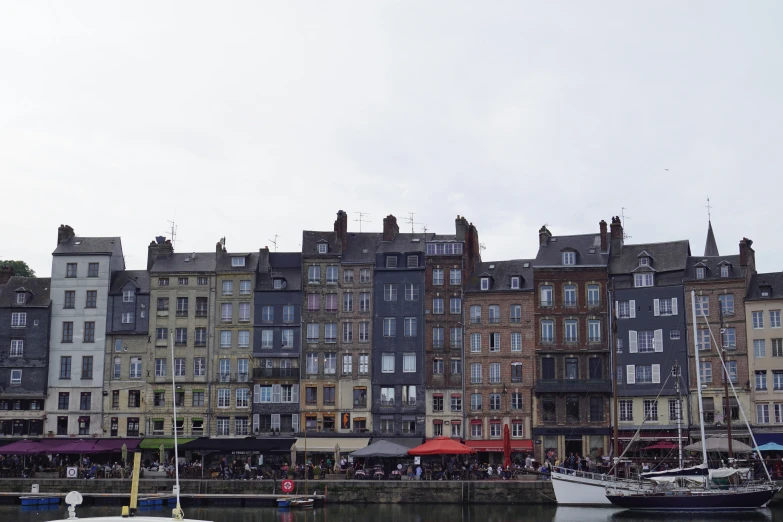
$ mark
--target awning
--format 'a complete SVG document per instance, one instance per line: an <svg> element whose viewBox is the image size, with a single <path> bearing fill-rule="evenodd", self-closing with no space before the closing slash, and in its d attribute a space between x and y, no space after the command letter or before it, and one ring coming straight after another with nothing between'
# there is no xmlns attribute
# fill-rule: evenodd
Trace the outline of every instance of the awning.
<svg viewBox="0 0 783 522"><path fill-rule="evenodd" d="M339 445L340 453L349 453L365 447L368 445L370 438L366 437L356 438L350 438L331 437L327 438L307 438L306 445L308 452L333 453ZM305 438L296 438L295 447L297 452L305 452Z"/></svg>
<svg viewBox="0 0 783 522"><path fill-rule="evenodd" d="M760 446L764 445L768 443L774 443L778 444L783 445L783 433L753 433L757 444Z"/></svg>
<svg viewBox="0 0 783 522"><path fill-rule="evenodd" d="M503 442L502 438L497 440L471 440L465 441L466 445L478 452L503 452ZM533 451L533 441L530 439L511 439L511 448L512 452L529 451Z"/></svg>
<svg viewBox="0 0 783 522"><path fill-rule="evenodd" d="M174 438L167 438L146 438L142 440L138 447L142 449L159 449L162 444L165 449L173 449L174 445ZM193 440L193 438L178 438L178 445L182 445Z"/></svg>
<svg viewBox="0 0 783 522"><path fill-rule="evenodd" d="M387 437L373 438L371 443L374 443L382 440L410 448L418 446L422 444L425 438L418 436L420 437Z"/></svg>
<svg viewBox="0 0 783 522"><path fill-rule="evenodd" d="M22 440L3 447L1 453L14 454L91 454L120 452L124 443L130 452L136 449L141 439L58 439L52 438L39 440Z"/></svg>
<svg viewBox="0 0 783 522"><path fill-rule="evenodd" d="M180 445L180 450L202 451L235 452L256 452L263 453L284 452L288 453L296 439L292 438L284 438L276 437L229 439L222 438L214 439L202 437Z"/></svg>

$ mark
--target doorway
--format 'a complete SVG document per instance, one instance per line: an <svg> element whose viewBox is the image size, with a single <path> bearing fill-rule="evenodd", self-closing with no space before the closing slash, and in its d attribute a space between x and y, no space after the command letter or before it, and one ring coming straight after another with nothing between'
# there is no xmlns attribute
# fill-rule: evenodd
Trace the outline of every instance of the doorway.
<svg viewBox="0 0 783 522"><path fill-rule="evenodd" d="M570 457L571 455L583 457L583 445L582 438L581 437L577 438L566 438L565 443L565 453L564 458Z"/></svg>

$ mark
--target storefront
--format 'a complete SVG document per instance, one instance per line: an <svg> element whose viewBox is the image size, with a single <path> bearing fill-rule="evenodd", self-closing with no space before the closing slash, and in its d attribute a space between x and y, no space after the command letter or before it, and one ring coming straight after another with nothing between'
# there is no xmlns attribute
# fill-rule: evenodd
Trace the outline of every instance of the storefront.
<svg viewBox="0 0 783 522"><path fill-rule="evenodd" d="M477 452L476 457L480 463L498 464L502 464L504 459L503 439L497 439L493 440L468 440L463 443ZM511 439L511 458L513 463L523 464L527 455L533 453L533 441L530 439Z"/></svg>
<svg viewBox="0 0 783 522"><path fill-rule="evenodd" d="M185 458L188 463L198 462L204 467L208 468L225 458L228 461L244 460L250 457L252 465L268 466L276 470L289 459L291 448L296 439L281 437L231 439L212 439L204 437L193 440L179 447L180 457Z"/></svg>
<svg viewBox="0 0 783 522"><path fill-rule="evenodd" d="M324 463L328 457L334 464L340 460L341 455L347 455L352 452L365 447L369 444L370 437L328 437L324 438L310 437L301 437L296 439L295 443L291 448L291 461L301 465L304 461L304 453L307 452L307 458L312 461L314 465L319 465L323 459Z"/></svg>

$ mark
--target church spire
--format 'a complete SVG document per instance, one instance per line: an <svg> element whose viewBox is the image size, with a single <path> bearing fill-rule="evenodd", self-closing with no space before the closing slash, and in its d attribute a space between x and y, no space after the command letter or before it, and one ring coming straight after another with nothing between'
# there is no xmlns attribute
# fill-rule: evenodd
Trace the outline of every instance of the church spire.
<svg viewBox="0 0 783 522"><path fill-rule="evenodd" d="M704 256L720 256L711 223L709 220L708 225L708 230L706 242L704 252Z"/></svg>

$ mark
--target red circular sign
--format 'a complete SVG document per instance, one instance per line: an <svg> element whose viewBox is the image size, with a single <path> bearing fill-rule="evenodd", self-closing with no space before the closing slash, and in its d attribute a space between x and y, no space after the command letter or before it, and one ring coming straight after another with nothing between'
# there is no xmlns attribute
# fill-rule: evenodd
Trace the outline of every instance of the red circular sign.
<svg viewBox="0 0 783 522"><path fill-rule="evenodd" d="M295 481L286 479L282 481L281 488L282 486L282 491L286 493L291 493L294 489L294 482Z"/></svg>

